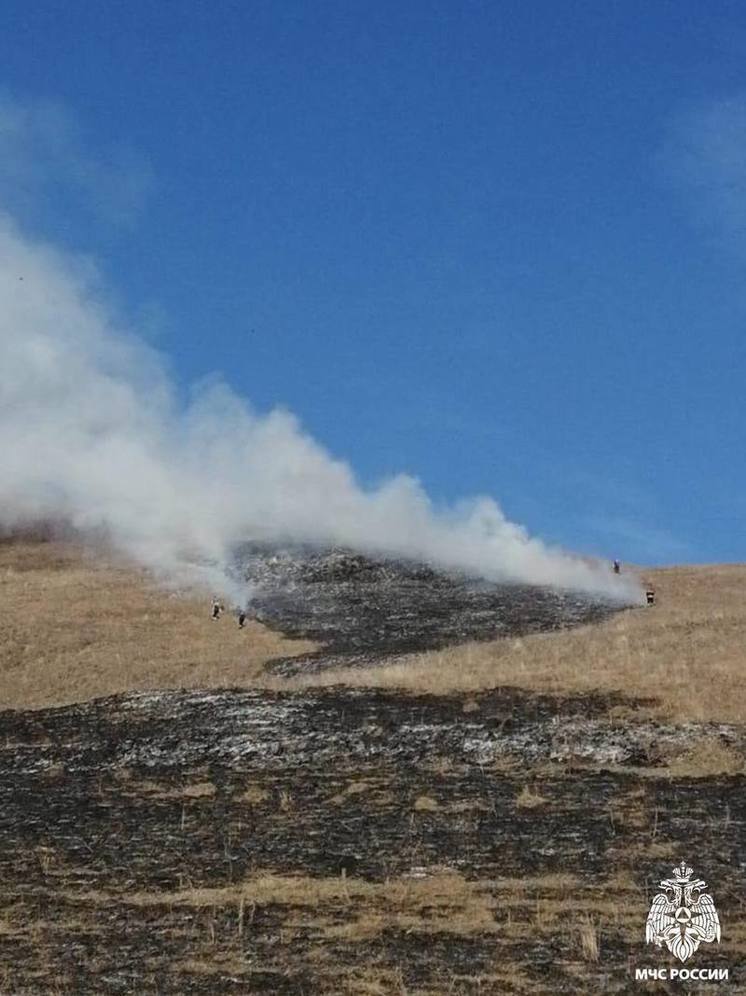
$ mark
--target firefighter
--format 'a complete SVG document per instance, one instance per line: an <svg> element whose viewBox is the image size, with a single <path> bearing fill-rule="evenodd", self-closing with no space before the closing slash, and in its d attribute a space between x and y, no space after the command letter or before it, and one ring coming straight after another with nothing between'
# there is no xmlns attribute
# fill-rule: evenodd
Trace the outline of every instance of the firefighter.
<svg viewBox="0 0 746 996"><path fill-rule="evenodd" d="M244 628L246 620L246 613L245 609L241 609L238 614L238 624L239 628Z"/></svg>
<svg viewBox="0 0 746 996"><path fill-rule="evenodd" d="M211 615L211 619L214 621L219 619L222 609L221 604L217 598L213 598L212 602Z"/></svg>
<svg viewBox="0 0 746 996"><path fill-rule="evenodd" d="M655 604L655 592L654 588L649 584L646 590L646 597L647 605L651 606Z"/></svg>
<svg viewBox="0 0 746 996"><path fill-rule="evenodd" d="M613 562L613 570L614 574L620 574L620 563L616 558Z"/></svg>

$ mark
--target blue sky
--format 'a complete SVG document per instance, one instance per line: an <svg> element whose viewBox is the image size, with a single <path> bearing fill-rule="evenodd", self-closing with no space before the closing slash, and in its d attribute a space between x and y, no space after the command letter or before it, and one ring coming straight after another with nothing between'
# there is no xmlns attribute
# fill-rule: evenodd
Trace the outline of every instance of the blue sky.
<svg viewBox="0 0 746 996"><path fill-rule="evenodd" d="M182 386L218 371L262 412L278 404L292 409L311 433L371 485L400 470L416 474L437 502L487 492L532 532L575 549L644 562L746 560L743 421L746 239L746 14L741 3L543 2L221 2L99 3L8 0L0 44L0 199L28 230L97 259L130 321L166 353Z"/></svg>

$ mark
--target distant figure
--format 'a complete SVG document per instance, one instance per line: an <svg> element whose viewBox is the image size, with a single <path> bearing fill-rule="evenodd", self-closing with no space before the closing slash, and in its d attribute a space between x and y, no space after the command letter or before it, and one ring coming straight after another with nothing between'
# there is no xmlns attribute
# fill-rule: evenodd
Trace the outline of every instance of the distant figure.
<svg viewBox="0 0 746 996"><path fill-rule="evenodd" d="M613 572L616 574L620 574L620 563L616 558L613 562Z"/></svg>
<svg viewBox="0 0 746 996"><path fill-rule="evenodd" d="M246 611L242 609L238 615L238 624L239 628L244 628L246 619Z"/></svg>
<svg viewBox="0 0 746 996"><path fill-rule="evenodd" d="M649 606L655 604L655 592L651 585L646 590L646 601Z"/></svg>
<svg viewBox="0 0 746 996"><path fill-rule="evenodd" d="M212 620L217 620L220 616L222 607L218 599L214 598L212 602L211 616Z"/></svg>

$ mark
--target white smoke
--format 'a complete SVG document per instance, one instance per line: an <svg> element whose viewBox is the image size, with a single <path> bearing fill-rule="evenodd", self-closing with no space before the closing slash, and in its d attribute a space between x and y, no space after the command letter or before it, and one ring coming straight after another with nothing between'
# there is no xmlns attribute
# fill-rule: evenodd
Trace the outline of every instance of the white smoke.
<svg viewBox="0 0 746 996"><path fill-rule="evenodd" d="M179 404L160 356L116 322L106 301L93 266L26 239L8 218L0 218L0 526L7 528L40 521L64 520L83 533L104 531L116 546L175 583L203 580L236 602L245 596L231 576L231 554L238 543L250 539L335 543L366 551L420 558L445 567L467 569L486 577L575 588L633 601L639 596L631 582L611 576L606 565L594 565L546 546L506 519L492 499L482 497L445 512L436 512L420 485L409 476L398 476L376 490L363 491L348 466L332 458L285 410L260 416L225 386L216 383L196 393L187 408Z"/></svg>

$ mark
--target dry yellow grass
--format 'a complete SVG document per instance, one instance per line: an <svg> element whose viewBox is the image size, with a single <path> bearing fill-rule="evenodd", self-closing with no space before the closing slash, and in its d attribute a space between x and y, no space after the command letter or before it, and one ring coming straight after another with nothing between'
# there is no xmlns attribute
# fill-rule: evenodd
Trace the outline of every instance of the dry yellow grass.
<svg viewBox="0 0 746 996"><path fill-rule="evenodd" d="M357 908L358 916L353 922L339 925L336 920L327 930L350 935L367 925L376 934L394 922L399 926L446 930L464 934L506 929L496 923L496 911L503 916L509 908L521 912L521 919L540 919L546 923L553 923L570 909L579 909L586 913L619 910L600 887L585 887L573 876L561 874L473 881L448 868L431 867L422 870L422 877L393 878L380 882L342 876L325 878L257 872L244 881L224 886L187 888L167 891L65 891L61 893L68 901L88 905L109 905L115 903L144 907L153 906L207 908L241 908L277 904L294 909L309 908L322 915L325 903Z"/></svg>
<svg viewBox="0 0 746 996"><path fill-rule="evenodd" d="M360 914L353 922L334 927L346 936L368 928L376 934L392 923L410 926L422 908L440 915L436 925L440 928L466 933L495 928L491 902L480 884L469 882L456 872L438 868L422 879L393 879L381 883L346 877L320 878L259 873L243 882L227 886L195 888L164 892L126 891L121 893L83 892L68 892L65 897L71 901L106 905L117 901L134 906L155 906L209 908L257 906L273 904L318 910L325 903L340 903L346 907L357 904ZM364 908L380 906L387 908L385 916ZM464 912L463 922L453 915ZM430 920L427 929L435 929Z"/></svg>
<svg viewBox="0 0 746 996"><path fill-rule="evenodd" d="M285 639L255 622L241 632L230 617L215 623L209 619L209 597L181 596L156 589L143 571L105 559L96 559L69 545L57 543L0 542L0 706L37 707L62 704L133 689L227 686L297 688L336 684L397 688L418 693L474 692L505 685L552 693L603 691L656 699L658 714L676 720L741 721L746 715L746 565L724 565L648 570L643 577L656 585L657 605L625 611L603 623L562 632L455 647L438 652L406 656L379 668L334 670L284 681L264 675L263 664L274 656L309 652L311 643ZM464 709L478 714L478 701L467 700Z"/></svg>
<svg viewBox="0 0 746 996"><path fill-rule="evenodd" d="M415 800L413 808L419 812L435 812L439 810L440 806L436 800L429 796L421 795Z"/></svg>
<svg viewBox="0 0 746 996"><path fill-rule="evenodd" d="M442 651L403 657L390 665L373 670L346 669L322 673L313 679L314 684L347 684L397 688L441 694L458 691L474 692L500 686L516 686L549 693L604 691L658 699L657 713L677 721L690 720L741 721L746 717L746 565L715 565L647 570L643 576L656 587L657 605L623 612L603 623L560 632L449 648Z"/></svg>
<svg viewBox="0 0 746 996"><path fill-rule="evenodd" d="M598 961L600 948L599 943L599 936L597 928L593 920L588 915L581 920L579 928L580 943L583 956L586 960L594 962Z"/></svg>
<svg viewBox="0 0 746 996"><path fill-rule="evenodd" d="M312 643L287 640L255 622L240 631L234 619L225 617L214 623L209 616L210 594L182 596L154 588L144 572L104 557L95 558L66 543L0 542L0 708L32 708L71 703L134 689L250 685L271 657L309 651Z"/></svg>
<svg viewBox="0 0 746 996"><path fill-rule="evenodd" d="M518 809L532 809L541 807L547 804L548 800L535 790L529 786L524 786L516 798L515 804Z"/></svg>
<svg viewBox="0 0 746 996"><path fill-rule="evenodd" d="M563 950L556 957L557 979L565 973L578 975L578 992L587 992L588 967L605 961L606 946L623 944L636 952L650 899L642 882L628 868L617 871L612 878L590 881L563 874L472 880L439 865L421 869L418 877L405 876L378 882L357 878L290 875L257 869L244 880L221 885L168 889L121 888L108 890L51 886L51 895L65 903L65 917L49 918L36 896L20 898L8 908L0 929L6 940L33 947L40 960L50 958L44 981L53 974L50 952L60 933L73 929L77 942L94 952L101 941L102 912L138 918L157 926L163 948L171 951L168 975L237 976L250 992L252 972L287 970L287 947L293 949L293 962L313 966L318 992L383 994L412 991L430 996L463 991L458 982L470 979L469 991L526 993L551 992L551 987L538 987L535 975L523 981L522 968L533 944L547 945L560 936ZM398 939L413 936L423 943L436 936L438 945L472 940L490 950L493 959L476 965L468 977L454 965L453 973L410 988L390 973ZM731 916L719 950L727 959L738 960L746 946L746 924ZM266 910L274 918L281 912L281 926L273 927L280 944L255 946L254 936ZM163 973L163 961L152 961L153 976Z"/></svg>
<svg viewBox="0 0 746 996"><path fill-rule="evenodd" d="M673 777L680 775L693 775L699 777L709 777L721 775L744 774L744 758L738 751L725 745L715 737L706 737L701 739L686 752L677 754L672 757L663 757L667 764L668 773Z"/></svg>

